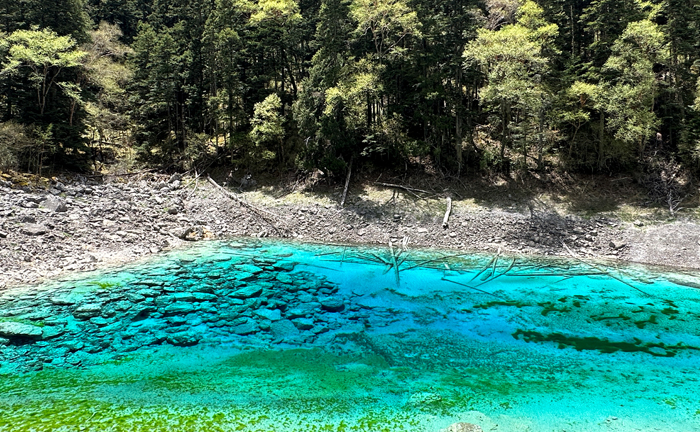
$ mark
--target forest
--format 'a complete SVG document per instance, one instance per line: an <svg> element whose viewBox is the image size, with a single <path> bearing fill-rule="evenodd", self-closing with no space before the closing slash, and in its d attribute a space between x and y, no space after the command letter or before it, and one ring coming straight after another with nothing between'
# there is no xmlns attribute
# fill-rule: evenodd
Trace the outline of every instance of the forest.
<svg viewBox="0 0 700 432"><path fill-rule="evenodd" d="M96 171L127 150L138 162L172 170L201 170L214 164L234 166L246 172L321 172L330 178L343 179L350 166L402 170L415 165L457 178L473 173L562 170L585 173L655 172L668 178L700 172L700 0L21 0L0 0L0 168L39 173L56 170Z"/></svg>

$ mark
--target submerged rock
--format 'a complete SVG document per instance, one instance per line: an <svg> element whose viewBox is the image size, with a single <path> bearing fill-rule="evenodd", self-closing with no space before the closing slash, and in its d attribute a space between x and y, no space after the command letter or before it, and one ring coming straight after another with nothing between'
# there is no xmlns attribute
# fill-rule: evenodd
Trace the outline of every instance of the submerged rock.
<svg viewBox="0 0 700 432"><path fill-rule="evenodd" d="M238 335L246 335L258 332L258 327L255 321L248 321L244 323L231 328L231 332Z"/></svg>
<svg viewBox="0 0 700 432"><path fill-rule="evenodd" d="M456 423L449 426L444 432L483 432L483 429L479 426L471 423L459 422L461 423Z"/></svg>
<svg viewBox="0 0 700 432"><path fill-rule="evenodd" d="M87 304L80 306L73 312L73 316L78 319L87 320L91 318L96 317L100 315L102 311L102 305L98 303L93 304Z"/></svg>
<svg viewBox="0 0 700 432"><path fill-rule="evenodd" d="M237 290L231 293L230 296L236 298L242 298L240 299L247 298L256 297L260 295L263 290L260 286L248 285Z"/></svg>
<svg viewBox="0 0 700 432"><path fill-rule="evenodd" d="M42 328L34 325L16 322L0 322L0 337L4 337L10 339L23 338L40 339L42 336Z"/></svg>
<svg viewBox="0 0 700 432"><path fill-rule="evenodd" d="M173 303L168 306L164 309L165 314L186 314L194 311L195 307L192 303L179 301L174 303Z"/></svg>
<svg viewBox="0 0 700 432"><path fill-rule="evenodd" d="M324 310L331 312L339 312L344 310L345 305L342 299L333 297L328 298L320 300L321 306Z"/></svg>
<svg viewBox="0 0 700 432"><path fill-rule="evenodd" d="M178 346L190 346L198 344L201 339L201 335L193 332L188 331L184 331L167 336L167 342L173 345Z"/></svg>

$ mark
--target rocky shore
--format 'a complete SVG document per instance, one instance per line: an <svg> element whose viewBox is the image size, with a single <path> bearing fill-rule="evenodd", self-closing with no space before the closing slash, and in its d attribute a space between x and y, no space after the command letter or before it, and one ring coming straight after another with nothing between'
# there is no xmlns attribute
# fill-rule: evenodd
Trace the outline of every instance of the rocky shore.
<svg viewBox="0 0 700 432"><path fill-rule="evenodd" d="M34 188L0 180L0 287L50 280L63 273L90 270L133 261L196 241L244 236L288 238L316 242L382 244L408 239L410 247L427 247L493 253L500 249L503 253L570 256L571 252L584 259L602 259L700 269L700 226L690 221L650 224L624 222L608 216L585 218L530 206L524 211L463 206L456 200L446 228L442 225L445 208L440 199L435 199L433 212L417 211L413 200L405 198L391 206L351 195L343 209L327 200L310 199L302 203L283 199L258 201L252 193L232 194L202 179L152 175L139 180L54 179L48 188Z"/></svg>

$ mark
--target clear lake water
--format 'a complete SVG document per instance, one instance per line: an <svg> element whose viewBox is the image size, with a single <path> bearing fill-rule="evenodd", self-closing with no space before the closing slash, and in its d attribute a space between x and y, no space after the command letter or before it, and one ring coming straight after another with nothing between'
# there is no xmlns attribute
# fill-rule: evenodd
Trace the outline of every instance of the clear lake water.
<svg viewBox="0 0 700 432"><path fill-rule="evenodd" d="M39 286L15 288L0 293L0 431L387 431L438 432L459 421L477 424L485 431L511 432L642 431L700 432L700 277L692 272L578 261L467 254L447 251L309 244L266 240L236 240L200 244L125 267L84 274Z"/></svg>

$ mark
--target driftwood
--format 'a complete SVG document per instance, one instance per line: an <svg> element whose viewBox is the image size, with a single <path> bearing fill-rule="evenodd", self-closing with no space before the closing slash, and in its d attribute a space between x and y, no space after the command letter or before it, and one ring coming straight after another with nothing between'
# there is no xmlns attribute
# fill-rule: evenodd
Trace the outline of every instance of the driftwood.
<svg viewBox="0 0 700 432"><path fill-rule="evenodd" d="M346 180L342 197L340 204L341 207L343 207L345 203L350 182L351 175L352 171L353 158L351 158L348 169Z"/></svg>
<svg viewBox="0 0 700 432"><path fill-rule="evenodd" d="M611 278L616 280L648 296L655 297L624 280L614 275L610 272L594 264L588 262L578 257L568 246L563 240L562 242L563 246L572 257L583 264L587 265Z"/></svg>
<svg viewBox="0 0 700 432"><path fill-rule="evenodd" d="M88 175L84 175L84 177L91 178L117 177L127 177L140 175L155 172L158 170L156 169L148 169L137 172L128 173L120 174L102 174Z"/></svg>
<svg viewBox="0 0 700 432"><path fill-rule="evenodd" d="M421 198L420 196L415 193L417 192L419 193L432 194L432 192L425 190L414 188L409 187L397 184L386 183L382 182L374 182L374 184L386 187L394 188L403 190L408 192L419 198Z"/></svg>
<svg viewBox="0 0 700 432"><path fill-rule="evenodd" d="M273 228L280 236L284 232L278 228L272 221L281 219L280 217L268 211L256 207L243 200L235 194L227 190L214 181L210 176L207 176L208 181L227 197L235 201L249 210ZM288 230L284 229L285 233Z"/></svg>
<svg viewBox="0 0 700 432"><path fill-rule="evenodd" d="M452 201L451 197L447 197L447 208L444 216L442 225L443 229L447 229L449 225L448 226L448 222L450 215L452 207Z"/></svg>

